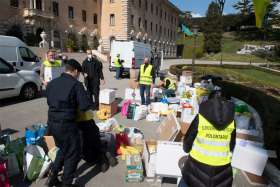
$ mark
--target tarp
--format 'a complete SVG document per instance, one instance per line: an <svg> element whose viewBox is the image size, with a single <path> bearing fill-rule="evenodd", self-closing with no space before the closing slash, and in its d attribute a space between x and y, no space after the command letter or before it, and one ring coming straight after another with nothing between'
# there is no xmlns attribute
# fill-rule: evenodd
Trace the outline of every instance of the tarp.
<svg viewBox="0 0 280 187"><path fill-rule="evenodd" d="M183 24L182 25L182 31L185 35L189 36L193 36L193 34L188 27Z"/></svg>
<svg viewBox="0 0 280 187"><path fill-rule="evenodd" d="M271 0L253 0L255 13L256 21L256 26L259 28L263 27L262 26L263 21L266 14L268 5L271 3Z"/></svg>

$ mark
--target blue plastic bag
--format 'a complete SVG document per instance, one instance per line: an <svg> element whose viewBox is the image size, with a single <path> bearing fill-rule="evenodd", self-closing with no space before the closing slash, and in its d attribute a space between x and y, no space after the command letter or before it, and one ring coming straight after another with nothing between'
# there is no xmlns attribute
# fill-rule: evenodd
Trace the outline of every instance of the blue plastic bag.
<svg viewBox="0 0 280 187"><path fill-rule="evenodd" d="M26 143L28 145L34 145L42 139L46 132L47 125L45 124L35 124L30 127L28 127L25 129L25 133Z"/></svg>

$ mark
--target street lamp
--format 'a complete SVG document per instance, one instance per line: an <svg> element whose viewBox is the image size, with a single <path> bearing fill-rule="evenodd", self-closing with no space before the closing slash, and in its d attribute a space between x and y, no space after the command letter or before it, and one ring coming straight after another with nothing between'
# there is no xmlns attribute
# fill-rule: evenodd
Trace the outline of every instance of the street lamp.
<svg viewBox="0 0 280 187"><path fill-rule="evenodd" d="M193 53L192 62L192 79L194 82L194 76L195 66L196 52L196 47L198 32L199 29L197 25L194 25L193 27L194 41Z"/></svg>

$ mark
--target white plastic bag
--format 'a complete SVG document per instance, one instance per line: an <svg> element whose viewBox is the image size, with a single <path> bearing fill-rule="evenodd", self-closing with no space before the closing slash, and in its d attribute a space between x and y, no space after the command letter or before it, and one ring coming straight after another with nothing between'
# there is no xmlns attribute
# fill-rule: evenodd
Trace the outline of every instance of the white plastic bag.
<svg viewBox="0 0 280 187"><path fill-rule="evenodd" d="M113 127L118 126L118 123L116 119L115 118L111 118L109 119L104 122L97 123L97 125L100 131L102 132L106 132L110 131Z"/></svg>
<svg viewBox="0 0 280 187"><path fill-rule="evenodd" d="M160 121L160 114L158 113L151 113L147 115L146 120L150 122L156 122Z"/></svg>
<svg viewBox="0 0 280 187"><path fill-rule="evenodd" d="M246 115L235 115L234 119L236 124L236 127L239 129L244 129L248 130L250 122L251 117Z"/></svg>
<svg viewBox="0 0 280 187"><path fill-rule="evenodd" d="M134 119L136 121L138 121L142 119L145 119L148 112L148 110L147 106L143 105L139 106L137 106L135 110Z"/></svg>

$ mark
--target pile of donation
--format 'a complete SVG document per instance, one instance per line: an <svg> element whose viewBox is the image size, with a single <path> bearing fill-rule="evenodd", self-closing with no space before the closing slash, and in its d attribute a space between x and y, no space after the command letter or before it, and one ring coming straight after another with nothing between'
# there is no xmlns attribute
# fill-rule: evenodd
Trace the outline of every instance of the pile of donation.
<svg viewBox="0 0 280 187"><path fill-rule="evenodd" d="M191 87L192 79L189 73L183 74L177 84L176 97L167 97L163 94L163 90L159 88L153 88L151 95L153 102L148 106L141 105L140 91L135 85L131 84L125 91L125 98L121 105L121 117L136 121L145 120L148 122L160 122L157 132L158 136L157 140L146 139L138 128L137 133L133 134L127 132L135 131L135 128L126 128L122 126L124 134L128 135L128 145L121 143L120 151L117 153L122 155L121 159L126 159L126 163L135 163L135 167L127 167L127 169L132 168L138 168L139 170L129 171L126 176L126 182L140 182L143 178L142 173L142 167L144 170L145 176L148 181L152 181L158 177L168 177L181 178L181 172L178 163L181 158L186 155L183 150L182 141L195 117L198 113L200 104L208 99L209 94L215 90L221 89L214 85L210 76L203 77L201 82L196 83ZM262 123L259 115L256 110L244 102L236 98L230 98L235 105L235 122L237 130L235 151L232 154L232 165L234 169L235 184L239 181L246 181L248 186L256 184L263 185L267 184L263 176L264 170L269 157L275 157L275 152L264 149ZM116 127L118 127L117 122L114 118L109 118L108 120L97 124L101 131L114 132ZM115 101L115 90L105 91L109 93L111 102ZM139 162L133 161L138 159L139 155L142 157L143 165ZM108 99L108 98L100 98L100 101ZM136 158L130 156L137 155Z"/></svg>
<svg viewBox="0 0 280 187"><path fill-rule="evenodd" d="M203 79L202 81L191 86L192 78L188 73L183 74L177 84L176 97L169 98L165 96L160 88L153 88L151 95L154 101L150 106L144 106L140 104L140 90L134 86L125 90L125 96L124 100L121 104L121 110L118 111L118 105L116 99L116 91L112 89L101 90L100 97L100 106L96 116L100 121L97 125L103 137L107 137L108 150L114 155L118 155L120 160L125 161L126 169L124 180L127 182L139 183L144 181L153 182L160 180L165 177L181 179L181 171L178 164L180 159L187 155L183 150L183 145L182 141L195 117L198 113L200 104L208 99L209 94L214 90L221 89L212 83L212 79ZM8 129L1 131L1 146L0 175L3 176L0 185L5 184L9 184L9 178L23 172L25 180L34 181L43 177L47 174L58 150L52 138L45 135L46 125L42 124L36 124L31 127L26 128L25 138L18 138L15 131ZM247 182L246 186L262 185L266 186L266 182L262 176L269 157L273 156L270 151L263 149L263 138L262 123L258 114L255 109L239 99L231 98L235 105L235 121L237 129L236 146L232 156L232 165L234 169L234 183L238 184L238 181ZM146 120L148 125L152 122L159 122L160 124L157 130L157 139L147 139L142 131L135 127L126 127L120 120L125 118L137 121L142 120ZM118 122L114 117L119 112L121 113L121 118Z"/></svg>

